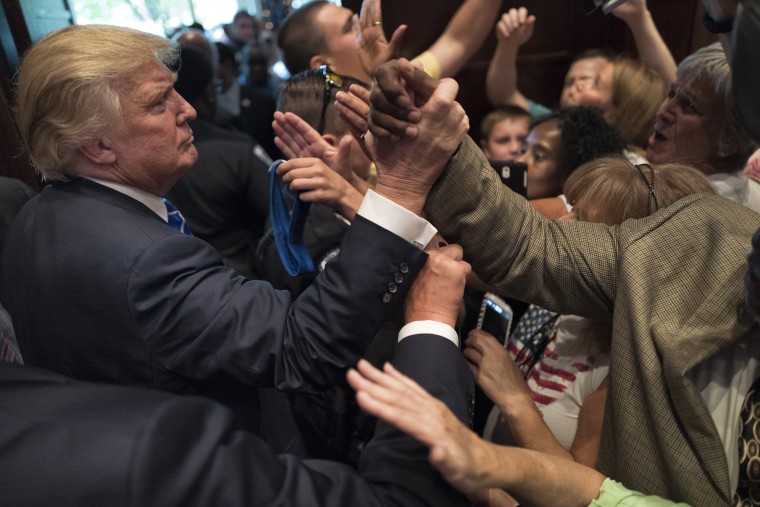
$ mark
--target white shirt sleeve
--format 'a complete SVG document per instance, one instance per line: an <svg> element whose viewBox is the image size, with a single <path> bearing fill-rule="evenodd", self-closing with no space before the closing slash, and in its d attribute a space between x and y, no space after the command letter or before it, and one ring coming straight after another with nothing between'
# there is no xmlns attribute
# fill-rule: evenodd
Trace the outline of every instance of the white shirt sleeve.
<svg viewBox="0 0 760 507"><path fill-rule="evenodd" d="M406 337L417 334L433 334L438 335L449 340L459 347L459 339L455 330L450 326L441 322L429 320L425 320L421 321L414 321L407 324L399 331L398 338L398 342L401 342Z"/></svg>
<svg viewBox="0 0 760 507"><path fill-rule="evenodd" d="M429 243L438 231L426 220L372 190L368 190L359 209L358 214L415 245L422 249Z"/></svg>

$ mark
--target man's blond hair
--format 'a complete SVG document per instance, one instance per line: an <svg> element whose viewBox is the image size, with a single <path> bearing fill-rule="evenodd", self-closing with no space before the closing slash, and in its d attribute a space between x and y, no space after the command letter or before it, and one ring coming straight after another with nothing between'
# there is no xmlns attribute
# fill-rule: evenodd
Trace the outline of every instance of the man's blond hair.
<svg viewBox="0 0 760 507"><path fill-rule="evenodd" d="M16 79L16 106L17 120L24 143L35 168L45 180L64 180L78 147L86 142L106 136L121 126L119 88L131 79L140 78L134 74L138 68L151 62L157 62L169 69L175 68L180 58L176 45L167 39L124 27L93 25L68 26L51 33L36 43L24 57Z"/></svg>

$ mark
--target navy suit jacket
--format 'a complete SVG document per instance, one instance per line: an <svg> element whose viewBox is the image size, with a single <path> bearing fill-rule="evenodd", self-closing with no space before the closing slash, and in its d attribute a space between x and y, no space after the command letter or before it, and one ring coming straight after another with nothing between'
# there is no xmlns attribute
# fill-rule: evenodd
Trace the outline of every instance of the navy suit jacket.
<svg viewBox="0 0 760 507"><path fill-rule="evenodd" d="M25 361L79 379L156 387L178 393L204 394L230 404L249 420L250 428L257 429L257 387L275 387L282 390L317 390L334 384L361 353L394 308L398 308L427 255L398 236L358 216L342 244L342 253L297 300L287 292L274 290L268 283L248 280L223 264L219 254L203 240L178 233L140 202L90 180L77 179L48 186L21 211L11 231L5 254L6 299ZM404 277L395 293L388 290L397 273Z"/></svg>
<svg viewBox="0 0 760 507"><path fill-rule="evenodd" d="M5 507L49 505L64 506L96 505L145 507L274 505L303 506L467 505L463 497L447 485L428 463L426 447L388 425L380 423L376 435L363 452L359 472L343 464L274 454L259 438L237 426L228 409L201 397L183 397L152 390L78 382L42 369L2 364L0 370L0 486ZM463 422L467 422L474 381L456 346L439 336L414 335L399 343L395 364L447 404Z"/></svg>

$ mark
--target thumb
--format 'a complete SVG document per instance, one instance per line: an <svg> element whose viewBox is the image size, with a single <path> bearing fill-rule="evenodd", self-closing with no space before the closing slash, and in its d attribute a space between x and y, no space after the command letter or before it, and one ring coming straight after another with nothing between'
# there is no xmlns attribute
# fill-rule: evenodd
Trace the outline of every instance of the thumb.
<svg viewBox="0 0 760 507"><path fill-rule="evenodd" d="M458 93L459 86L456 80L449 78L444 78L440 80L439 85L433 93L442 100L446 102L454 102Z"/></svg>
<svg viewBox="0 0 760 507"><path fill-rule="evenodd" d="M340 139L338 146L337 153L334 159L335 169L343 178L348 180L347 175L350 175L351 168L350 165L350 161L351 147L353 138L349 133Z"/></svg>
<svg viewBox="0 0 760 507"><path fill-rule="evenodd" d="M407 29L407 25L402 24L395 30L391 37L391 40L389 41L390 57L392 59L398 58L401 43L404 35Z"/></svg>
<svg viewBox="0 0 760 507"><path fill-rule="evenodd" d="M409 87L415 94L417 100L421 100L423 104L432 96L436 89L438 84L437 80L428 75L424 70L414 65L408 59L400 59L398 67L401 75Z"/></svg>

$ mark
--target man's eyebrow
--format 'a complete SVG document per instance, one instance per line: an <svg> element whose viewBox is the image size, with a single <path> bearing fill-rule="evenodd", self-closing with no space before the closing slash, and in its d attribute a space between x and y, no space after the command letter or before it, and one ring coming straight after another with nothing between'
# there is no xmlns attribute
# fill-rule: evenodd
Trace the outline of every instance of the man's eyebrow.
<svg viewBox="0 0 760 507"><path fill-rule="evenodd" d="M343 32L346 33L353 30L353 14L349 14L349 15L343 27Z"/></svg>
<svg viewBox="0 0 760 507"><path fill-rule="evenodd" d="M144 95L146 105L147 104L151 104L164 97L168 93L172 90L174 83L172 82L163 85L154 87L148 91Z"/></svg>

